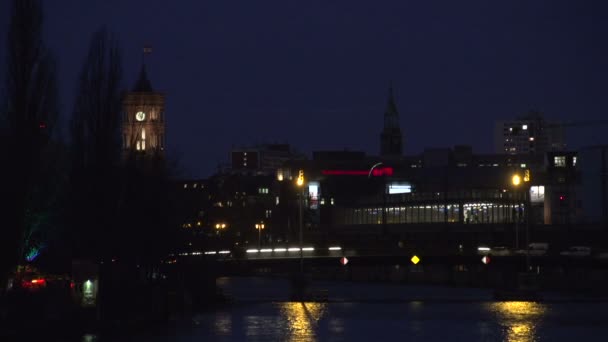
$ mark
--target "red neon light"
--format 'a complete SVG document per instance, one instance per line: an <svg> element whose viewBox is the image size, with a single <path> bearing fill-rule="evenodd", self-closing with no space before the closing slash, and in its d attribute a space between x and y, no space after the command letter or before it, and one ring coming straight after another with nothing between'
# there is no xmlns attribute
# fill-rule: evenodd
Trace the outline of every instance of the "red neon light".
<svg viewBox="0 0 608 342"><path fill-rule="evenodd" d="M393 174L393 168L391 167L385 167L383 168L376 168L372 171L372 175L375 176L392 176Z"/></svg>
<svg viewBox="0 0 608 342"><path fill-rule="evenodd" d="M357 176L364 176L369 175L369 170L322 170L322 175L330 175ZM383 167L381 168L376 168L372 170L372 176L392 176L394 172L393 167Z"/></svg>

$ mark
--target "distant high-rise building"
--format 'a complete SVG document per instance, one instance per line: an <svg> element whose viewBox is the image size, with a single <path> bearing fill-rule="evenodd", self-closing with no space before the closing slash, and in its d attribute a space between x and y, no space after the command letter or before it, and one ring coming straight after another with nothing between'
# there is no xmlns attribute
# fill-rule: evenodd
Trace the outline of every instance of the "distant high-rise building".
<svg viewBox="0 0 608 342"><path fill-rule="evenodd" d="M403 143L402 134L399 123L399 117L393 94L392 84L389 88L389 93L387 105L384 115L384 126L380 136L380 155L386 157L399 157L403 155Z"/></svg>
<svg viewBox="0 0 608 342"><path fill-rule="evenodd" d="M546 121L539 112L534 111L513 120L497 122L495 128L495 152L501 154L542 154L552 151L561 151L565 150L566 146L564 139L563 127L560 122L554 122Z"/></svg>
<svg viewBox="0 0 608 342"><path fill-rule="evenodd" d="M144 63L140 72L139 78L131 92L127 93L123 102L123 113L122 144L125 155L132 152L145 155L157 155L164 156L165 140L165 128L164 107L165 99L163 93L154 91L147 76L146 69Z"/></svg>
<svg viewBox="0 0 608 342"><path fill-rule="evenodd" d="M292 150L289 144L262 144L257 146L242 148L234 148L231 152L231 171L237 173L270 174L275 174L279 168L281 168L286 161L294 159L302 159L302 156Z"/></svg>

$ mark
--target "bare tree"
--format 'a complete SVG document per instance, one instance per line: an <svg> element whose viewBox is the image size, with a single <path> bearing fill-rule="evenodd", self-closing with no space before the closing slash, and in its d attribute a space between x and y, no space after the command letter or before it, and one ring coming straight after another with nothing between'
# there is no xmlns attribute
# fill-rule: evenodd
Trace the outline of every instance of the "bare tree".
<svg viewBox="0 0 608 342"><path fill-rule="evenodd" d="M110 246L103 246L109 242L106 238L116 226L118 204L120 200L120 184L121 142L120 144L122 66L120 50L117 39L104 28L93 34L85 62L81 70L71 125L72 149L73 150L71 179L72 189L71 199L72 229L77 255L91 257L103 257L102 252L112 253Z"/></svg>
<svg viewBox="0 0 608 342"><path fill-rule="evenodd" d="M45 170L50 139L56 123L58 108L55 60L43 42L43 15L42 6L39 0L14 0L11 7L9 28L7 37L6 76L5 91L0 130L0 144L2 148L0 155L0 181L7 200L4 209L0 246L0 278L19 262L24 253L24 243L31 234L27 230L33 226L39 227L40 216L38 212L41 206L39 187L45 176L41 171Z"/></svg>

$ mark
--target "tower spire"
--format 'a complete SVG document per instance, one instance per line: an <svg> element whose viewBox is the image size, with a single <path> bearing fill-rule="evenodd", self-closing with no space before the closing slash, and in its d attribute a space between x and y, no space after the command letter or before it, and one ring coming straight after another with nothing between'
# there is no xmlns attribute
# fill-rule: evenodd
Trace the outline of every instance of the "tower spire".
<svg viewBox="0 0 608 342"><path fill-rule="evenodd" d="M139 77L132 91L139 92L152 92L153 89L147 75L145 59L146 55L152 53L152 48L148 45L143 46L142 59L142 66L140 72Z"/></svg>
<svg viewBox="0 0 608 342"><path fill-rule="evenodd" d="M388 96L387 105L384 116L384 125L385 129L389 128L399 128L398 117L398 112L394 96L393 84L392 79L389 83Z"/></svg>
<svg viewBox="0 0 608 342"><path fill-rule="evenodd" d="M380 152L382 156L402 156L402 136L399 121L399 116L395 100L393 87L393 83L391 80L389 84L387 104L384 114L384 126L380 136L381 147Z"/></svg>

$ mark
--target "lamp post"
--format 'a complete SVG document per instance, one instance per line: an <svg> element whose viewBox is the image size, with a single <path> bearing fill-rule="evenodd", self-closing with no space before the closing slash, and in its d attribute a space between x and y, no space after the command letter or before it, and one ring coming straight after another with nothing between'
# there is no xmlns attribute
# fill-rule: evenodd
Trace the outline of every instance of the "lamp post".
<svg viewBox="0 0 608 342"><path fill-rule="evenodd" d="M517 196L515 196L515 203L517 203L517 210L516 212L517 214L514 219L515 219L515 241L514 245L516 250L519 249L519 235L518 230L519 216L519 206ZM514 174L511 179L511 182L515 189L517 189L521 183L521 178L518 174ZM513 194L517 194L516 190Z"/></svg>
<svg viewBox="0 0 608 342"><path fill-rule="evenodd" d="M530 269L530 243L529 239L530 219L531 218L530 211L530 207L531 207L528 203L529 189L528 185L530 181L530 171L526 170L523 178L517 173L512 176L512 183L515 188L523 187L524 199L524 207L526 218L526 271L527 273ZM519 213L516 222L515 237L516 235L516 246L518 246L518 229Z"/></svg>
<svg viewBox="0 0 608 342"><path fill-rule="evenodd" d="M303 252L302 248L303 244L303 225L302 208L303 196L304 174L303 170L299 170L299 175L296 182L297 186L299 189L298 194L299 192L299 236L300 258L300 273L303 273Z"/></svg>
<svg viewBox="0 0 608 342"><path fill-rule="evenodd" d="M261 232L265 227L264 223L262 222L258 224L255 224L255 227L258 231L258 249L261 249Z"/></svg>

